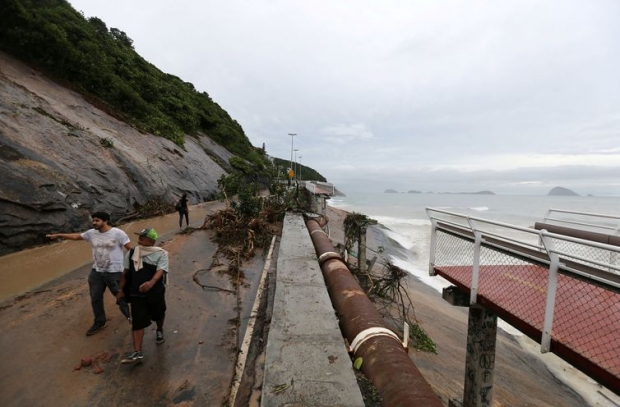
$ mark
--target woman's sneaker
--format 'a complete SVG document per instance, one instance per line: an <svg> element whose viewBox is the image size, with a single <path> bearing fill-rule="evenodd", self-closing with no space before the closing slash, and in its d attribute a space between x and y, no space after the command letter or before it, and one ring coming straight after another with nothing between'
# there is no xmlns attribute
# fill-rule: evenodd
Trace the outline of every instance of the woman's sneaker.
<svg viewBox="0 0 620 407"><path fill-rule="evenodd" d="M141 363L143 359L143 355L142 352L136 351L124 357L121 361L122 364L128 364Z"/></svg>
<svg viewBox="0 0 620 407"><path fill-rule="evenodd" d="M165 340L164 335L162 330L156 330L156 344L161 344L165 342Z"/></svg>

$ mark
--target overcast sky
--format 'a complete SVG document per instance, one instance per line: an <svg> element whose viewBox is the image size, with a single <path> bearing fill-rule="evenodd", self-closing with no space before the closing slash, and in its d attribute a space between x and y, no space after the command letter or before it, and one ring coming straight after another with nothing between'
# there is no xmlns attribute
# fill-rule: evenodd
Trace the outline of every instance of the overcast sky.
<svg viewBox="0 0 620 407"><path fill-rule="evenodd" d="M240 124L255 147L265 143L268 155L291 160L291 132L298 161L314 168L346 192L364 189L381 192L389 187L400 191L469 192L488 190L502 194L545 194L554 186L564 186L581 194L620 195L620 2L615 0L422 1L316 0L309 1L213 0L68 0L87 17L98 16L109 26L122 30L133 40L136 51L163 71L177 76L206 92Z"/></svg>

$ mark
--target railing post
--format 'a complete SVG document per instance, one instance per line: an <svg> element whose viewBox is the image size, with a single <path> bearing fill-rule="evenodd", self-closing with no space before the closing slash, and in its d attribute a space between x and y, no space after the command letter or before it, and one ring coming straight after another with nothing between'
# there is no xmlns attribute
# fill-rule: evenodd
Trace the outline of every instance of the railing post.
<svg viewBox="0 0 620 407"><path fill-rule="evenodd" d="M547 289L545 312L541 342L541 353L546 353L550 351L550 346L555 304L555 300L557 289L557 283L559 263L559 258L558 254L554 252L554 247L552 239L549 236L545 235L546 230L542 230L540 236L545 248L546 249L550 259L549 273Z"/></svg>
<svg viewBox="0 0 620 407"><path fill-rule="evenodd" d="M431 219L431 237L430 244L429 267L429 276L436 276L436 273L434 269L435 264L436 252L436 246L437 236L436 238L437 230L437 220L432 218Z"/></svg>
<svg viewBox="0 0 620 407"><path fill-rule="evenodd" d="M618 253L613 251L611 251L610 254L610 259L609 263L610 265L614 265L617 264L618 260ZM616 236L620 235L620 225L618 226L617 226L613 232L613 235ZM613 273L614 272L612 268L609 268L608 270Z"/></svg>
<svg viewBox="0 0 620 407"><path fill-rule="evenodd" d="M472 278L470 296L470 304L475 304L477 301L477 294L479 283L479 277L480 261L481 251L482 233L477 230L475 221L468 218L468 221L473 232L475 237L474 251L474 255L472 269Z"/></svg>

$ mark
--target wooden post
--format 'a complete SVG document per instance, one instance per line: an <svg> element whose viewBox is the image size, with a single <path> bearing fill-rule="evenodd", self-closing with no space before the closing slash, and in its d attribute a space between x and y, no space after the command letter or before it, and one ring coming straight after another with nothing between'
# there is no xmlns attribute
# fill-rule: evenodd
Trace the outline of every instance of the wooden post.
<svg viewBox="0 0 620 407"><path fill-rule="evenodd" d="M369 261L367 262L368 264L366 269L368 273L372 272L372 270L377 259L377 256L373 256L373 258Z"/></svg>
<svg viewBox="0 0 620 407"><path fill-rule="evenodd" d="M492 407L492 400L494 371L497 325L497 317L494 313L479 305L473 304L469 309L465 379L463 399L463 407Z"/></svg>
<svg viewBox="0 0 620 407"><path fill-rule="evenodd" d="M366 264L366 227L360 227L358 245L358 270L360 274L365 273L367 265Z"/></svg>

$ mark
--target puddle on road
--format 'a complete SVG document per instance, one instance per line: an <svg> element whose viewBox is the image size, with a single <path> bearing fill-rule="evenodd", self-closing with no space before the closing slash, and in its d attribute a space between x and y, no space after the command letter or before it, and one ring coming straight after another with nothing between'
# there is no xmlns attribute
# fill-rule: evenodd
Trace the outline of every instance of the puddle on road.
<svg viewBox="0 0 620 407"><path fill-rule="evenodd" d="M64 241L60 243L47 245L25 250L0 257L0 302L32 290L85 265L92 262L91 246L88 242L80 241ZM164 240L170 239L174 233L180 230L178 226L178 214L177 212L160 217L140 220L120 226L129 236L133 245L137 245L137 237L134 233L139 231L148 226L155 228ZM214 201L190 207L190 225L194 227L200 227L206 215L223 208L225 203ZM59 230L58 232L77 232L79 231Z"/></svg>

